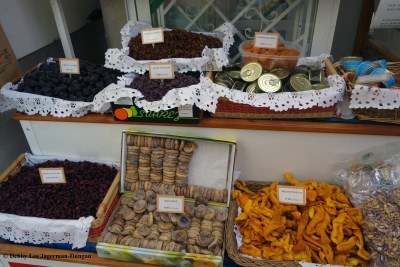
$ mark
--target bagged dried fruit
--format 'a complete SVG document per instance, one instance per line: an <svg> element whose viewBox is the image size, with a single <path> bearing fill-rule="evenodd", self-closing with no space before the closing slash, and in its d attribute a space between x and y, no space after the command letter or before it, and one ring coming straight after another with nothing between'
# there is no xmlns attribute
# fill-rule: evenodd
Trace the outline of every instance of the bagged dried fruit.
<svg viewBox="0 0 400 267"><path fill-rule="evenodd" d="M398 145L389 144L391 145L371 149L356 156L351 160L342 163L343 168L339 168L337 172L337 179L341 181L349 194L353 203L362 210L363 222L366 242L371 251L371 257L377 266L394 267L400 266L400 158L400 154L397 154L398 149Z"/></svg>
<svg viewBox="0 0 400 267"><path fill-rule="evenodd" d="M370 258L369 254L365 249L362 231L362 218L360 210L353 207L343 191L337 186L311 180L300 182L293 178L289 173L285 173L285 177L291 185L306 188L307 203L303 206L284 204L279 202L277 194L278 182L267 185L255 192L249 189L242 180L235 183L236 190L232 191L232 196L237 202L242 211L235 220L243 237L240 252L254 257L282 261L298 261L313 262L323 264L336 264L350 266L365 266Z"/></svg>

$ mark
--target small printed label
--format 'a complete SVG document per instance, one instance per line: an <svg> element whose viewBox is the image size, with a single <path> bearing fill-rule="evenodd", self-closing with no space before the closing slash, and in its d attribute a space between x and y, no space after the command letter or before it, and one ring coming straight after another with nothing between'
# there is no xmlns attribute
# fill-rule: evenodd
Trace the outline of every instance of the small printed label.
<svg viewBox="0 0 400 267"><path fill-rule="evenodd" d="M184 197L182 196L177 196L161 195L157 195L157 212L179 213L184 213Z"/></svg>
<svg viewBox="0 0 400 267"><path fill-rule="evenodd" d="M193 117L193 105L187 104L188 105L183 105L178 107L178 109L179 117L183 117L181 118L188 117Z"/></svg>
<svg viewBox="0 0 400 267"><path fill-rule="evenodd" d="M391 74L389 73L384 73L386 74L368 75L358 76L356 83L361 84L367 84L372 83L385 82L389 80L391 76Z"/></svg>
<svg viewBox="0 0 400 267"><path fill-rule="evenodd" d="M159 27L161 28L152 28L142 29L141 32L142 44L146 44L163 43L164 41L164 33L163 28Z"/></svg>
<svg viewBox="0 0 400 267"><path fill-rule="evenodd" d="M133 104L133 99L129 97L124 97L120 98L114 102L114 104L121 105L128 105L132 106Z"/></svg>
<svg viewBox="0 0 400 267"><path fill-rule="evenodd" d="M254 47L260 48L277 49L279 40L279 34L277 33L271 33L257 32L255 33L254 42Z"/></svg>
<svg viewBox="0 0 400 267"><path fill-rule="evenodd" d="M61 168L39 168L39 171L42 183L45 184L53 184L66 183L66 180L64 172L64 168L60 167Z"/></svg>
<svg viewBox="0 0 400 267"><path fill-rule="evenodd" d="M174 79L174 63L149 63L149 73L150 79Z"/></svg>
<svg viewBox="0 0 400 267"><path fill-rule="evenodd" d="M277 185L279 186L277 187L278 193L278 198L279 202L287 204L301 205L305 205L306 203L306 190L307 189L293 186L291 186Z"/></svg>
<svg viewBox="0 0 400 267"><path fill-rule="evenodd" d="M69 74L80 74L80 66L79 59L77 58L60 58L59 61L60 69L60 73Z"/></svg>

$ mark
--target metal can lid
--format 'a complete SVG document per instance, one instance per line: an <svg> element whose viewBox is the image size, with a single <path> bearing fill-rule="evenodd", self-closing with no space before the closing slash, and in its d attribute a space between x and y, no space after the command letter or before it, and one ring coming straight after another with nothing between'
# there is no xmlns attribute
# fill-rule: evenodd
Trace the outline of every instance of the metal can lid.
<svg viewBox="0 0 400 267"><path fill-rule="evenodd" d="M241 64L239 63L229 63L223 68L226 70L240 70L241 66Z"/></svg>
<svg viewBox="0 0 400 267"><path fill-rule="evenodd" d="M262 73L262 66L260 63L256 62L251 62L245 65L244 65L240 71L240 75L243 80L247 82L252 82L258 79Z"/></svg>
<svg viewBox="0 0 400 267"><path fill-rule="evenodd" d="M290 75L290 71L288 69L284 68L274 68L276 69L272 69L268 72L273 74L277 76L278 76L278 78L282 80L286 78Z"/></svg>
<svg viewBox="0 0 400 267"><path fill-rule="evenodd" d="M222 78L226 76L226 74L222 72L217 72L215 75L214 80L217 81L215 80L220 80Z"/></svg>
<svg viewBox="0 0 400 267"><path fill-rule="evenodd" d="M296 65L295 71L297 69L301 69L309 71L312 69L310 66L304 65L298 65L297 67Z"/></svg>
<svg viewBox="0 0 400 267"><path fill-rule="evenodd" d="M215 84L220 85L225 87L230 88L230 85L229 84L222 81L217 81L219 82L215 82Z"/></svg>
<svg viewBox="0 0 400 267"><path fill-rule="evenodd" d="M259 88L264 92L269 93L273 93L279 91L281 88L281 81L277 75L269 73L267 73L262 75L258 78L258 79L257 83Z"/></svg>
<svg viewBox="0 0 400 267"><path fill-rule="evenodd" d="M309 80L312 82L316 82L318 83L322 81L323 77L323 71L321 70L311 70L309 74Z"/></svg>
<svg viewBox="0 0 400 267"><path fill-rule="evenodd" d="M233 83L234 83L233 79L228 76L225 74L221 75L217 77L219 78L214 79L215 82L222 82L227 84L230 86L228 86L229 88L232 87Z"/></svg>
<svg viewBox="0 0 400 267"><path fill-rule="evenodd" d="M348 56L340 58L340 61L363 61L363 58L362 57L352 56Z"/></svg>
<svg viewBox="0 0 400 267"><path fill-rule="evenodd" d="M243 91L245 90L247 83L241 81L237 81L233 84L232 89Z"/></svg>
<svg viewBox="0 0 400 267"><path fill-rule="evenodd" d="M257 82L252 82L254 83L249 84L246 89L246 92L249 93L257 93L259 92L259 88L258 87Z"/></svg>
<svg viewBox="0 0 400 267"><path fill-rule="evenodd" d="M237 79L235 80L241 79L241 74L239 70L231 70L233 71L228 71L227 75L233 79Z"/></svg>
<svg viewBox="0 0 400 267"><path fill-rule="evenodd" d="M302 91L311 90L312 88L312 86L309 80L303 76L298 74L294 74L296 75L292 75L290 79L290 84L293 89L297 91Z"/></svg>
<svg viewBox="0 0 400 267"><path fill-rule="evenodd" d="M318 90L322 89L329 88L329 86L325 84L319 83L315 84L312 84L312 89L314 90Z"/></svg>

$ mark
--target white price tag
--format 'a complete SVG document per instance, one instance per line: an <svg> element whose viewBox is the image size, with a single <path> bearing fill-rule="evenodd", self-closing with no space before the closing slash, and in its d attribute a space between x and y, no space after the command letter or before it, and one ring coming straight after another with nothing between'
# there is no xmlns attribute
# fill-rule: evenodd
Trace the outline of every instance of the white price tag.
<svg viewBox="0 0 400 267"><path fill-rule="evenodd" d="M193 105L187 104L188 105L183 105L178 107L179 118L180 117L184 118L187 117L193 117Z"/></svg>
<svg viewBox="0 0 400 267"><path fill-rule="evenodd" d="M389 80L391 76L391 74L389 73L384 73L386 74L368 75L359 76L356 81L357 84L365 84L381 82L385 82Z"/></svg>
<svg viewBox="0 0 400 267"><path fill-rule="evenodd" d="M158 195L157 196L157 212L179 213L184 213L184 197L182 196L159 195Z"/></svg>
<svg viewBox="0 0 400 267"><path fill-rule="evenodd" d="M254 42L254 47L260 48L277 49L278 47L279 38L279 34L277 33L271 33L257 32L255 33Z"/></svg>
<svg viewBox="0 0 400 267"><path fill-rule="evenodd" d="M60 167L61 168L39 168L39 171L42 183L45 184L53 184L66 183L66 180L64 172L64 168Z"/></svg>
<svg viewBox="0 0 400 267"><path fill-rule="evenodd" d="M60 72L60 73L71 74L80 74L80 66L79 59L77 58L59 58Z"/></svg>
<svg viewBox="0 0 400 267"><path fill-rule="evenodd" d="M279 202L287 204L301 205L305 205L306 203L306 189L304 188L299 187L291 186L278 185L277 190L278 198Z"/></svg>
<svg viewBox="0 0 400 267"><path fill-rule="evenodd" d="M174 79L174 63L149 63L149 75L150 79Z"/></svg>
<svg viewBox="0 0 400 267"><path fill-rule="evenodd" d="M120 98L114 102L114 104L121 105L128 105L132 106L133 104L133 98L127 97L124 97Z"/></svg>
<svg viewBox="0 0 400 267"><path fill-rule="evenodd" d="M159 27L161 28L152 28L142 29L141 32L142 44L146 44L163 43L164 41L164 33L163 28Z"/></svg>

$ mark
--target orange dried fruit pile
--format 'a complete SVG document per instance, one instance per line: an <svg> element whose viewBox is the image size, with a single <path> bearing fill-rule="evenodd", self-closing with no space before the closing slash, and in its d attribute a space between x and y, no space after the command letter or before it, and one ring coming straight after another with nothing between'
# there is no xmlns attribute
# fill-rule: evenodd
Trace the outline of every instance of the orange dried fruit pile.
<svg viewBox="0 0 400 267"><path fill-rule="evenodd" d="M313 262L323 264L334 264L350 266L365 266L370 258L370 254L365 250L362 229L362 218L361 211L357 208L352 206L348 198L338 186L312 180L300 182L293 178L290 173L285 173L285 177L291 185L306 188L307 203L303 206L284 204L279 202L277 194L278 181L266 186L255 192L250 190L244 181L238 181L234 184L237 189L232 192L232 197L236 200L242 211L235 220L243 237L243 243L239 250L241 253L249 255L255 258L260 258L283 261L281 260Z"/></svg>

